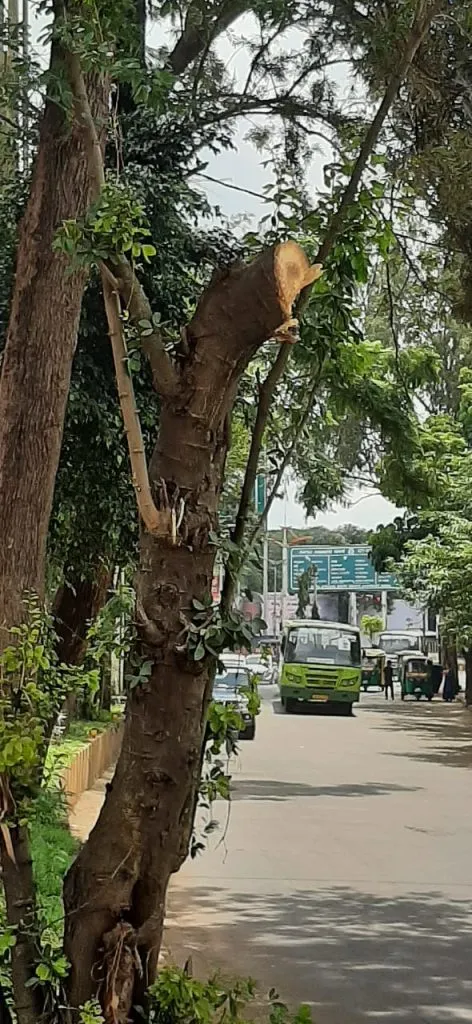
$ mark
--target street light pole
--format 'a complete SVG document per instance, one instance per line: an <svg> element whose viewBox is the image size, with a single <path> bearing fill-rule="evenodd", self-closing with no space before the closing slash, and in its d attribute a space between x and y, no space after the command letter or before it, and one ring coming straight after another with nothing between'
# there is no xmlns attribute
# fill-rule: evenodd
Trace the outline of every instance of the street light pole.
<svg viewBox="0 0 472 1024"><path fill-rule="evenodd" d="M273 629L274 635L278 635L277 620L277 565L278 564L274 563L273 570L274 589L273 594Z"/></svg>
<svg viewBox="0 0 472 1024"><path fill-rule="evenodd" d="M268 598L269 588L269 544L267 528L267 523L264 524L263 545L263 614L264 620L268 627L269 619L269 602Z"/></svg>
<svg viewBox="0 0 472 1024"><path fill-rule="evenodd" d="M383 590L381 593L381 602L383 625L383 627L386 631L387 627L388 611L387 595L387 591Z"/></svg>
<svg viewBox="0 0 472 1024"><path fill-rule="evenodd" d="M282 582L281 605L281 617L282 629L285 624L287 616L288 579L288 553L287 528L284 526L283 533L282 560Z"/></svg>

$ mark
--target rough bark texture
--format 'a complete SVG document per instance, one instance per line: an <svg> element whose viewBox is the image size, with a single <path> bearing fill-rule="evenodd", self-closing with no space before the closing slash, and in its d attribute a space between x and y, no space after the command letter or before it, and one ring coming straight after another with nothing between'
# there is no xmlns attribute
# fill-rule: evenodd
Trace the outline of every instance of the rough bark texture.
<svg viewBox="0 0 472 1024"><path fill-rule="evenodd" d="M95 618L106 602L108 591L112 582L113 570L103 563L97 570L94 578L83 579L67 573L67 581L59 587L54 600L53 611L56 632L58 637L57 652L60 661L69 664L79 664L83 659L86 648L86 636L89 623Z"/></svg>
<svg viewBox="0 0 472 1024"><path fill-rule="evenodd" d="M108 1021L115 1020L113 1006L120 1005L119 1020L125 1020L133 993L142 999L142 989L154 976L160 944L166 891L170 874L178 869L186 855L192 827L205 719L215 665L210 661L196 664L177 651L184 616L190 616L190 600L210 593L215 549L209 542L209 532L215 528L227 443L225 421L234 399L240 375L261 344L285 320L285 309L274 272L275 250L269 250L250 267L238 266L216 276L200 303L189 329L190 352L182 373L178 399L163 401L159 435L149 471L157 508L176 508L180 522L177 545L143 531L140 570L137 580L137 616L143 653L154 661L151 678L130 700L121 755L100 819L68 875L65 887L66 953L72 964L69 996L73 1006L80 1005L96 991L97 961L104 967L101 996ZM118 981L107 969L112 933L134 977ZM135 943L144 969L140 981L132 954ZM132 926L124 933L115 929L122 922Z"/></svg>
<svg viewBox="0 0 472 1024"><path fill-rule="evenodd" d="M57 590L53 606L53 611L56 633L58 638L56 650L60 662L73 665L82 663L87 645L86 636L89 623L95 618L107 600L107 596L114 572L103 563L97 569L95 578L82 579L67 571L67 583L63 583ZM66 699L63 710L67 718L67 722L74 718L77 712L77 693L71 692Z"/></svg>
<svg viewBox="0 0 472 1024"><path fill-rule="evenodd" d="M35 923L34 886L27 830L22 827L10 829L10 836L15 857L15 864L11 859L2 841L2 873L8 924L17 928L17 939L12 960L12 979L16 1018L22 1024L35 1024L40 1016L43 1009L41 992L39 988L31 989L25 988L25 980L34 975L36 947L31 940L31 931Z"/></svg>
<svg viewBox="0 0 472 1024"><path fill-rule="evenodd" d="M90 201L89 175L82 142L82 129L75 125L70 131L63 112L49 101L42 120L39 145L27 208L20 226L16 275L0 385L0 521L2 525L2 543L0 547L0 625L5 627L21 618L21 601L25 591L43 592L46 539L62 436L63 424L85 278L83 273L71 273L68 259L51 251L55 234L63 219L80 216ZM101 121L105 108L105 89L96 82L88 84L95 116Z"/></svg>
<svg viewBox="0 0 472 1024"><path fill-rule="evenodd" d="M209 18L202 18L200 5L198 2L189 4L182 34L169 57L169 64L174 74L181 75L215 40L218 36L229 28L249 7L247 0L226 0L221 4L217 6L217 12L214 18L209 10Z"/></svg>
<svg viewBox="0 0 472 1024"><path fill-rule="evenodd" d="M465 670L466 676L465 697L466 707L472 707L472 650L465 650Z"/></svg>
<svg viewBox="0 0 472 1024"><path fill-rule="evenodd" d="M82 272L71 274L67 259L52 250L55 234L63 219L80 216L89 204L91 193L81 127L71 123L57 105L47 101L41 126L38 153L33 173L28 204L20 227L16 272L0 385L0 520L2 527L0 550L0 650L9 640L8 628L23 619L22 602L27 591L43 595L46 540L62 436L63 424L85 278ZM20 828L11 827L11 837L18 869L13 868L4 849L2 856L4 886L10 922L27 917L32 920L35 888L28 864L27 836ZM32 1024L37 1015L40 990L26 987L36 953L32 932L13 948L12 964L15 1004L20 1024ZM96 78L88 83L94 113L101 124L106 113L106 89ZM52 58L53 69L58 72L64 64L60 51L55 47Z"/></svg>
<svg viewBox="0 0 472 1024"><path fill-rule="evenodd" d="M445 657L445 665L451 669L453 673L456 692L459 690L459 677L457 653L457 646L454 644L449 644L446 646Z"/></svg>

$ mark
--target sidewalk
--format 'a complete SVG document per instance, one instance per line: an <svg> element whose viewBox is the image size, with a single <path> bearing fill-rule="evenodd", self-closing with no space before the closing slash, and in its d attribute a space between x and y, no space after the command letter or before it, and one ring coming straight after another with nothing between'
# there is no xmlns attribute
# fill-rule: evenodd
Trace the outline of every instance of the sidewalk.
<svg viewBox="0 0 472 1024"><path fill-rule="evenodd" d="M114 766L101 778L97 781L92 789L84 792L79 798L73 809L69 812L69 824L72 834L82 843L86 841L96 822L105 798L106 784L112 779L114 771Z"/></svg>

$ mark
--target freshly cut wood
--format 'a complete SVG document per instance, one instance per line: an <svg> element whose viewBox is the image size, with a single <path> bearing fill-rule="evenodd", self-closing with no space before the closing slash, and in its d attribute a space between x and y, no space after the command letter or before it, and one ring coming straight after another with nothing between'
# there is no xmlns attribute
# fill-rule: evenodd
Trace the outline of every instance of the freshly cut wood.
<svg viewBox="0 0 472 1024"><path fill-rule="evenodd" d="M317 280L322 275L322 264L316 264L311 266L305 253L299 245L292 241L287 241L276 246L274 257L274 267L280 304L284 314L283 324L292 317L294 303L303 288L308 286Z"/></svg>

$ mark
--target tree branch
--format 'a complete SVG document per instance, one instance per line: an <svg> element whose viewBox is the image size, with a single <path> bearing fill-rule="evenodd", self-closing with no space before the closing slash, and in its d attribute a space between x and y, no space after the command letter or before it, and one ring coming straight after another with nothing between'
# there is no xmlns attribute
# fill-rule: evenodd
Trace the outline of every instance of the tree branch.
<svg viewBox="0 0 472 1024"><path fill-rule="evenodd" d="M157 510L152 496L139 416L137 409L132 378L128 365L128 354L124 338L119 294L114 289L107 273L102 271L102 283L105 306L114 361L119 398L128 445L132 474L132 480L136 495L138 510L146 528L151 534L171 537L172 532L169 512Z"/></svg>
<svg viewBox="0 0 472 1024"><path fill-rule="evenodd" d="M319 248L316 261L324 264L341 229L348 209L355 198L364 170L378 140L381 130L403 80L410 67L418 49L425 37L432 22L444 5L445 0L419 0L413 21L411 30L406 42L402 57L399 62L396 71L391 77L380 105L367 131L356 161L351 177L344 191L339 206L331 220L326 234ZM311 290L309 285L301 294L298 306L299 311L305 309Z"/></svg>
<svg viewBox="0 0 472 1024"><path fill-rule="evenodd" d="M70 52L68 59L69 80L74 98L76 118L83 127L90 175L94 185L95 195L97 198L105 185L105 175L102 149L89 103L85 83L78 56ZM141 285L128 260L122 255L117 267L115 263L107 264L106 272L101 265L102 282L106 281L110 285L110 274L116 278L116 282L128 307L131 321L136 323L143 318L152 322L152 311ZM150 362L155 390L163 397L172 397L178 390L178 375L165 348L160 332L155 330L152 335L141 339L142 348ZM114 328L110 334L112 341L117 336Z"/></svg>
<svg viewBox="0 0 472 1024"><path fill-rule="evenodd" d="M249 541L248 550L252 549L260 534L268 517L272 504L276 497L285 472L295 452L313 407L314 400L316 396L320 383L324 366L325 358L323 357L319 366L317 374L310 390L306 407L297 425L292 441L287 450L279 467L270 493L267 498L266 504L263 512L258 522L251 533Z"/></svg>
<svg viewBox="0 0 472 1024"><path fill-rule="evenodd" d="M263 437L274 391L283 373L288 361L290 350L289 345L283 345L279 351L278 356L264 382L261 389L256 419L241 497L232 538L233 542L240 545L243 539L248 516L251 498L254 489ZM250 535L247 552L251 551L264 527L286 470L292 459L312 409L314 400L320 384L325 360L323 355L315 378L310 389L306 407L296 427L293 438L279 467L262 515ZM229 560L226 567L221 599L221 607L227 611L233 604L238 572Z"/></svg>
<svg viewBox="0 0 472 1024"><path fill-rule="evenodd" d="M184 29L168 59L168 64L175 75L182 75L187 69L205 49L210 36L213 41L223 32L250 7L248 0L228 0L228 4L224 4L214 20L211 16L206 21L202 15L202 4L198 1L189 4L186 15Z"/></svg>
<svg viewBox="0 0 472 1024"><path fill-rule="evenodd" d="M178 373L167 352L160 332L156 327L150 336L140 336L140 345L148 360L151 368L155 390L163 397L170 398L177 394L179 386L179 378ZM118 287L129 314L131 323L138 324L140 320L147 320L152 324L152 308L139 280L127 259L122 258L117 266L112 264L108 265L108 270L116 273Z"/></svg>
<svg viewBox="0 0 472 1024"><path fill-rule="evenodd" d="M82 127L88 162L89 174L92 181L94 198L98 197L105 184L105 175L102 148L89 103L85 82L82 72L78 55L70 51L67 56L67 66L69 81L73 95L76 121Z"/></svg>
<svg viewBox="0 0 472 1024"><path fill-rule="evenodd" d="M279 381L286 368L290 353L290 345L282 344L279 349L277 356L260 390L256 419L252 435L250 448L240 500L234 529L232 533L232 541L239 546L243 540L258 469L264 434L273 396ZM227 610L231 607L234 597L237 576L234 566L229 559L226 567L221 599L222 607Z"/></svg>

